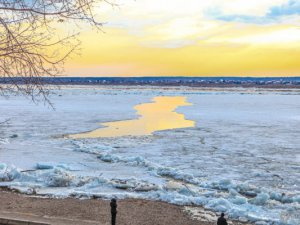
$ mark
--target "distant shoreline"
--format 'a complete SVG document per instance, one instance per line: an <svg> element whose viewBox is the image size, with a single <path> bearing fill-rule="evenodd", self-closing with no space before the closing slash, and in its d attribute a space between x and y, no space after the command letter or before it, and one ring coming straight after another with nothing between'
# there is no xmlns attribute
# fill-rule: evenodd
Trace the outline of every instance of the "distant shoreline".
<svg viewBox="0 0 300 225"><path fill-rule="evenodd" d="M174 84L105 84L85 83L59 83L55 84L51 83L47 83L50 85L59 85L64 86L62 85L71 86L78 86L82 85L87 86L121 86L131 86L133 87L138 86L142 86L163 87L187 87L194 88L192 87L199 88L248 88L269 89L300 89L300 85L279 85L269 84L265 85L245 84L241 85L229 84L202 84L196 85L182 84L178 85Z"/></svg>
<svg viewBox="0 0 300 225"><path fill-rule="evenodd" d="M250 88L289 89L300 89L300 77L54 77L56 78L48 77L44 77L42 78L38 78L39 83L43 83L49 85L79 85L114 86L137 86L178 87L182 86L183 87L224 88ZM10 84L14 83L20 85L34 82L36 78L14 77L16 78L0 78L0 85Z"/></svg>

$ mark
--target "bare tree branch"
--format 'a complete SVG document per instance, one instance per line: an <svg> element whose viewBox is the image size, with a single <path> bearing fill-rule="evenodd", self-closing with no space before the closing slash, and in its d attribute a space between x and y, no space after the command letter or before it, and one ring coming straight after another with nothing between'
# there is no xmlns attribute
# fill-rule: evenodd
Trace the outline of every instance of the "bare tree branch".
<svg viewBox="0 0 300 225"><path fill-rule="evenodd" d="M104 0L0 0L0 78L4 78L8 80L5 85L0 83L0 94L12 93L24 94L31 97L34 101L40 97L50 103L48 99L50 88L43 83L43 77L54 77L63 74L64 62L78 49L80 42L77 38L79 32L69 31L69 33L65 32L58 32L57 27L68 24L75 25L75 30L79 28L78 24L82 22L100 30L102 24L95 19L94 9L97 4L102 2L115 5Z"/></svg>

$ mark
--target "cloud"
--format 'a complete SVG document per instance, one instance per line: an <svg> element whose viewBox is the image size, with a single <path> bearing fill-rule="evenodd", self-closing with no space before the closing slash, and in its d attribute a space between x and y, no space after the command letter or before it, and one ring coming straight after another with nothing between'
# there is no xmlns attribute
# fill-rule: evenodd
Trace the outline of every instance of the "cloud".
<svg viewBox="0 0 300 225"><path fill-rule="evenodd" d="M289 15L300 15L300 1L298 0L290 0L288 3L278 6L271 7L270 10L270 12L265 16L272 17L277 17Z"/></svg>
<svg viewBox="0 0 300 225"><path fill-rule="evenodd" d="M121 7L112 8L107 5L99 9L98 14L104 17L107 22L104 29L111 37L110 29L122 31L123 35L130 37L130 43L147 48L153 48L176 49L206 44L220 43L220 39L229 45L234 45L261 44L256 38L277 40L275 35L270 35L267 33L275 31L267 28L279 26L276 29L283 29L282 25L294 25L298 23L297 16L300 12L298 8L300 4L300 0L233 0L229 1L225 0L212 0L208 1L192 0L128 0L113 0ZM299 32L291 32L287 29L287 35L282 42L290 41L293 42L288 36L290 34L299 35ZM252 26L262 27L262 29L252 29ZM113 45L120 46L119 41ZM281 32L277 35L282 37Z"/></svg>
<svg viewBox="0 0 300 225"><path fill-rule="evenodd" d="M168 48L166 49L181 48L187 46L193 45L197 43L197 41L195 40L178 39L176 40L157 41L152 41L142 42L142 45L146 47L157 48Z"/></svg>
<svg viewBox="0 0 300 225"><path fill-rule="evenodd" d="M211 18L228 22L237 22L250 23L261 24L276 23L280 21L286 17L286 16L299 15L300 15L300 1L298 0L291 0L286 3L280 5L274 6L269 7L269 8L265 14L260 16L243 14L227 14L222 11L223 10L219 8L212 10L207 10L206 15Z"/></svg>
<svg viewBox="0 0 300 225"><path fill-rule="evenodd" d="M260 24L268 22L270 22L270 18L266 18L266 16L256 16L252 15L236 14L226 14L219 8L211 8L206 11L206 16L210 19L214 19L227 22L234 22L251 23Z"/></svg>
<svg viewBox="0 0 300 225"><path fill-rule="evenodd" d="M82 54L72 58L67 66L67 71L70 75L91 76L115 76L188 75L192 76L203 75L265 75L299 75L300 69L299 59L300 55L299 1L279 0L169 0L111 0L119 3L120 7L113 8L108 5L99 8L97 15L100 21L104 21L104 34L93 30L84 30L80 37L82 44Z"/></svg>
<svg viewBox="0 0 300 225"><path fill-rule="evenodd" d="M299 47L300 39L300 29L293 27L282 27L280 28L276 27L272 28L271 27L263 29L263 28L258 29L254 29L247 33L244 33L241 31L232 32L230 35L221 36L212 38L206 41L208 43L229 43L259 47L263 47L269 49L274 47L278 49L282 48L285 49L293 49Z"/></svg>

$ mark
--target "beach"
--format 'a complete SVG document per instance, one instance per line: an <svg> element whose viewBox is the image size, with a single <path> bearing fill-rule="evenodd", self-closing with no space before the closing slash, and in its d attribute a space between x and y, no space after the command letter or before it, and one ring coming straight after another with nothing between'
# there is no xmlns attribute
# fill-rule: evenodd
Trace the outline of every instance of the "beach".
<svg viewBox="0 0 300 225"><path fill-rule="evenodd" d="M110 211L109 200L97 199L86 199L66 198L62 199L54 198L50 198L43 196L34 196L21 194L5 190L0 190L0 217L14 217L28 219L56 224L110 224ZM185 211L183 206L179 206L159 201L154 201L134 199L118 200L118 205L117 224L128 225L171 225L169 224L176 225L210 225L215 224L215 221L210 221L192 219L192 217ZM238 222L231 222L235 225L242 224ZM210 216L206 219L209 220Z"/></svg>

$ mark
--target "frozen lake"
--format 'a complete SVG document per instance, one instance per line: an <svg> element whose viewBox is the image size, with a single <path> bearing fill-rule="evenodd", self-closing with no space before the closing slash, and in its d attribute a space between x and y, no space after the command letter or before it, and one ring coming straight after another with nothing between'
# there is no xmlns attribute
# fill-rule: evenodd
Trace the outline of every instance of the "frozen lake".
<svg viewBox="0 0 300 225"><path fill-rule="evenodd" d="M192 204L203 206L214 211L225 211L230 217L242 220L272 222L279 224L300 224L300 90L291 91L244 89L203 89L178 87L166 88L142 87L81 87L63 88L51 97L55 110L41 104L36 105L21 97L0 98L0 121L10 120L0 127L0 185L13 187L27 193L34 192L59 196L98 196L108 198L115 196L121 198L131 197L161 200L177 204L188 205ZM168 99L170 105L161 100ZM171 99L180 99L172 103ZM155 108L150 104L159 104ZM149 111L146 106L151 106Z"/></svg>

